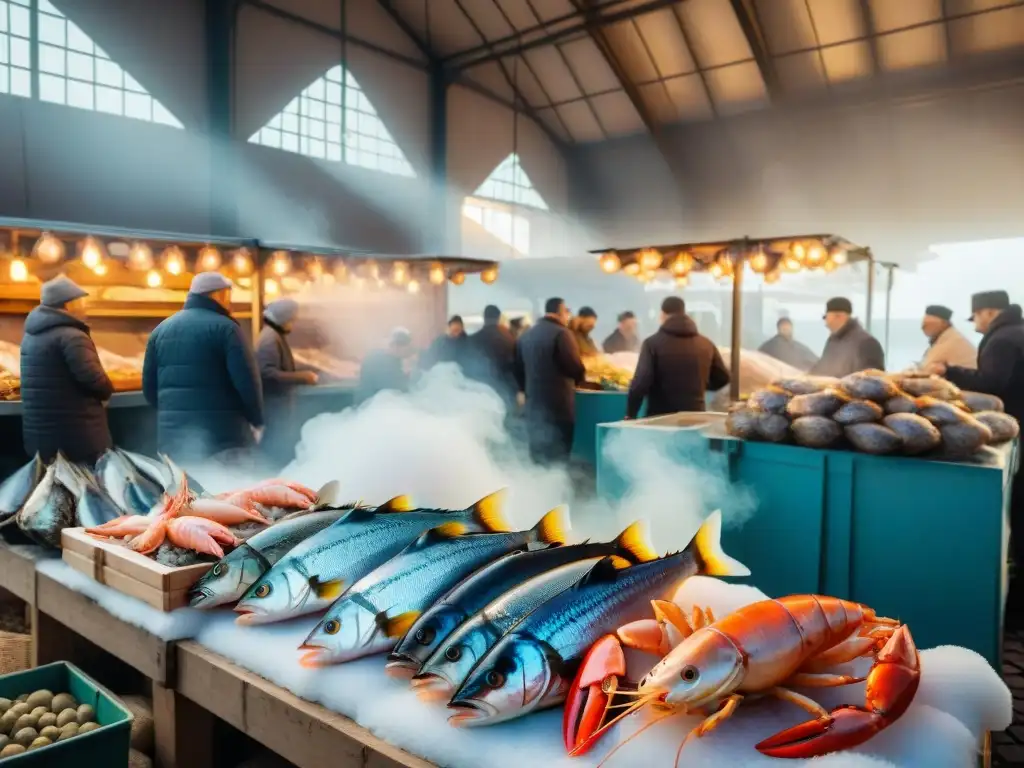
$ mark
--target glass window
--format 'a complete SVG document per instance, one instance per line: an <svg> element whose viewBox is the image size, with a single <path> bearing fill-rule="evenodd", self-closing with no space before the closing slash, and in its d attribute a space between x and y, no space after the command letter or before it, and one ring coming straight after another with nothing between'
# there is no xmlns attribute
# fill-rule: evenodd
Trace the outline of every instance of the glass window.
<svg viewBox="0 0 1024 768"><path fill-rule="evenodd" d="M29 0L0 0L0 94L8 94L27 98L31 97L31 73Z"/></svg>
<svg viewBox="0 0 1024 768"><path fill-rule="evenodd" d="M504 203L496 203L475 198L467 198L462 207L463 216L479 225L488 233L501 242L511 247L519 256L530 256L530 221L528 217L516 212L514 207Z"/></svg>
<svg viewBox="0 0 1024 768"><path fill-rule="evenodd" d="M475 197L482 198L547 210L548 206L537 192L522 167L517 153L512 153L501 163L479 187L474 194Z"/></svg>

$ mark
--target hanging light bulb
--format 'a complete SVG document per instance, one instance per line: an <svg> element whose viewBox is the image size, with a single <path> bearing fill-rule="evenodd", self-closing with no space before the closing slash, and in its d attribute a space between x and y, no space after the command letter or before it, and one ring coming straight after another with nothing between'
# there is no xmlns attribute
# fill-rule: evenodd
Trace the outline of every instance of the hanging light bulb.
<svg viewBox="0 0 1024 768"><path fill-rule="evenodd" d="M232 270L240 277L246 277L252 274L255 268L251 253L248 248L243 247L236 250L232 256L231 263Z"/></svg>
<svg viewBox="0 0 1024 768"><path fill-rule="evenodd" d="M48 232L43 232L33 247L32 255L45 264L53 264L62 260L65 255L65 247L63 242Z"/></svg>
<svg viewBox="0 0 1024 768"><path fill-rule="evenodd" d="M452 273L450 280L454 285L461 286L465 281L465 273L460 270Z"/></svg>
<svg viewBox="0 0 1024 768"><path fill-rule="evenodd" d="M321 279L324 275L324 269L322 260L318 257L312 256L306 261L306 271L311 280L315 281Z"/></svg>
<svg viewBox="0 0 1024 768"><path fill-rule="evenodd" d="M829 273L833 271L837 268L837 263L831 258L827 259L822 268L825 272Z"/></svg>
<svg viewBox="0 0 1024 768"><path fill-rule="evenodd" d="M10 279L14 282L24 282L28 280L29 274L26 262L20 258L16 258L11 261L9 271Z"/></svg>
<svg viewBox="0 0 1024 768"><path fill-rule="evenodd" d="M795 254L791 252L786 254L781 261L781 266L784 271L794 273L799 272L802 267L802 262Z"/></svg>
<svg viewBox="0 0 1024 768"><path fill-rule="evenodd" d="M480 278L483 283L489 285L495 283L498 278L498 268L495 264L483 270L480 274Z"/></svg>
<svg viewBox="0 0 1024 768"><path fill-rule="evenodd" d="M101 277L107 274L108 270L108 266L106 262L99 262L93 269L94 274Z"/></svg>
<svg viewBox="0 0 1024 768"><path fill-rule="evenodd" d="M689 285L689 277L685 275L675 276L675 285L680 288L685 287Z"/></svg>
<svg viewBox="0 0 1024 768"><path fill-rule="evenodd" d="M805 262L807 254L807 248L803 243L797 242L792 244L789 251L789 255L796 259L799 264L803 265Z"/></svg>
<svg viewBox="0 0 1024 768"><path fill-rule="evenodd" d="M140 241L136 241L131 244L128 256L128 267L133 270L138 271L146 271L152 269L154 261L151 248L145 243Z"/></svg>
<svg viewBox="0 0 1024 768"><path fill-rule="evenodd" d="M156 288L162 286L163 280L161 273L158 270L152 269L146 274L146 285L151 288Z"/></svg>
<svg viewBox="0 0 1024 768"><path fill-rule="evenodd" d="M409 266L406 262L400 261L396 261L392 263L391 274L391 279L394 284L398 286L405 285L409 279Z"/></svg>
<svg viewBox="0 0 1024 768"><path fill-rule="evenodd" d="M292 267L290 255L286 251L280 250L272 253L270 260L270 271L278 277L282 277L290 272Z"/></svg>
<svg viewBox="0 0 1024 768"><path fill-rule="evenodd" d="M614 273L620 270L622 266L621 260L616 252L612 251L608 251L601 255L599 259L599 264L602 271L608 274Z"/></svg>
<svg viewBox="0 0 1024 768"><path fill-rule="evenodd" d="M407 289L409 293L414 294L419 293L420 289L420 285L419 281L415 279L410 279L407 285Z"/></svg>
<svg viewBox="0 0 1024 768"><path fill-rule="evenodd" d="M832 249L830 253L830 258L834 265L841 265L846 263L848 259L848 255L846 251L840 247L837 246Z"/></svg>
<svg viewBox="0 0 1024 768"><path fill-rule="evenodd" d="M183 274L186 266L185 257L181 249L177 245L173 245L166 248L162 253L160 258L163 267L166 272L174 277Z"/></svg>
<svg viewBox="0 0 1024 768"><path fill-rule="evenodd" d="M220 251L214 246L207 244L199 250L196 262L197 271L208 272L217 271L221 266L223 259Z"/></svg>
<svg viewBox="0 0 1024 768"><path fill-rule="evenodd" d="M776 268L764 274L764 282L767 284L773 284L778 282L781 275L777 267Z"/></svg>
<svg viewBox="0 0 1024 768"><path fill-rule="evenodd" d="M348 266L344 261L338 261L334 266L333 271L332 269L334 279L339 283L345 283L349 281L350 274Z"/></svg>
<svg viewBox="0 0 1024 768"><path fill-rule="evenodd" d="M435 262L430 265L428 277L430 283L434 285L441 285L445 283L446 277L444 266L439 262Z"/></svg>
<svg viewBox="0 0 1024 768"><path fill-rule="evenodd" d="M813 243L807 250L804 262L807 267L811 269L816 269L822 267L828 257L826 250L820 243Z"/></svg>
<svg viewBox="0 0 1024 768"><path fill-rule="evenodd" d="M626 274L633 276L635 276L639 274L641 270L641 267L639 263L634 261L626 264L622 267L622 271Z"/></svg>
<svg viewBox="0 0 1024 768"><path fill-rule="evenodd" d="M95 237L87 237L81 242L79 256L84 266L94 271L104 260L105 250L102 244Z"/></svg>
<svg viewBox="0 0 1024 768"><path fill-rule="evenodd" d="M352 275L349 282L352 287L359 290L363 289L366 285L366 282L364 278L358 275Z"/></svg>
<svg viewBox="0 0 1024 768"><path fill-rule="evenodd" d="M369 260L362 266L368 278L372 281L380 279L380 268L377 262L373 260Z"/></svg>
<svg viewBox="0 0 1024 768"><path fill-rule="evenodd" d="M662 254L658 251L652 248L648 248L641 251L638 258L638 262L643 270L650 272L657 270L661 266L663 259Z"/></svg>
<svg viewBox="0 0 1024 768"><path fill-rule="evenodd" d="M264 281L264 294L269 297L276 296L280 293L280 286L277 280L269 278Z"/></svg>
<svg viewBox="0 0 1024 768"><path fill-rule="evenodd" d="M693 266L694 260L692 255L686 251L682 251L669 263L669 270L675 277L682 277L688 275Z"/></svg>
<svg viewBox="0 0 1024 768"><path fill-rule="evenodd" d="M637 274L636 278L640 283L644 284L648 284L653 280L654 274L653 272L642 270Z"/></svg>
<svg viewBox="0 0 1024 768"><path fill-rule="evenodd" d="M710 266L708 270L714 279L722 279L725 275L725 269L723 265L719 260L715 260Z"/></svg>
<svg viewBox="0 0 1024 768"><path fill-rule="evenodd" d="M751 269L756 273L763 274L769 269L769 258L763 247L759 247L757 251L750 257L749 262Z"/></svg>

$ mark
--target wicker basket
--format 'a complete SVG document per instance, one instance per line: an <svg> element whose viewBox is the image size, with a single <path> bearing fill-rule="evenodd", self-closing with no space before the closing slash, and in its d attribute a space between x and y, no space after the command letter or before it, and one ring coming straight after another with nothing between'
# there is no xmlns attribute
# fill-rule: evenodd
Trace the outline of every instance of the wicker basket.
<svg viewBox="0 0 1024 768"><path fill-rule="evenodd" d="M32 646L31 635L0 631L0 675L5 675L31 668L32 664Z"/></svg>

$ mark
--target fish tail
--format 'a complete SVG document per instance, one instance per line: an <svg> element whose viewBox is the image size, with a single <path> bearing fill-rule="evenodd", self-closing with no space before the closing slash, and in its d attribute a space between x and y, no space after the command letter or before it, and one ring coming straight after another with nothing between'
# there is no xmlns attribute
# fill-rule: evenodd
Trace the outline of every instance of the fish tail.
<svg viewBox="0 0 1024 768"><path fill-rule="evenodd" d="M484 530L492 532L511 532L512 529L507 520L504 513L504 505L506 494L506 489L501 489L475 502L470 509L472 517Z"/></svg>
<svg viewBox="0 0 1024 768"><path fill-rule="evenodd" d="M568 509L567 505L560 505L547 512L533 528L531 533L535 539L542 542L564 544L568 539L567 533L571 528Z"/></svg>
<svg viewBox="0 0 1024 768"><path fill-rule="evenodd" d="M693 551L700 565L699 573L711 576L750 576L750 570L744 565L724 552L721 545L721 535L722 519L721 510L714 510L702 524L686 549Z"/></svg>
<svg viewBox="0 0 1024 768"><path fill-rule="evenodd" d="M613 542L617 548L628 554L630 558L639 563L650 562L659 558L658 552L654 548L650 541L649 527L645 520L638 520L625 529Z"/></svg>

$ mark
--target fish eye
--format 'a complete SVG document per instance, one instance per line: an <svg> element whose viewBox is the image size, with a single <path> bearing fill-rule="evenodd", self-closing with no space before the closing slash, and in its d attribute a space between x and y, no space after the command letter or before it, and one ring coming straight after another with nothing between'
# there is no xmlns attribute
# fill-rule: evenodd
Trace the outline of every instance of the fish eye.
<svg viewBox="0 0 1024 768"><path fill-rule="evenodd" d="M699 671L695 666L689 665L684 667L680 675L682 680L689 683L695 682L699 676Z"/></svg>
<svg viewBox="0 0 1024 768"><path fill-rule="evenodd" d="M417 642L422 645L429 645L434 639L436 634L433 628L420 628L415 634L414 637Z"/></svg>
<svg viewBox="0 0 1024 768"><path fill-rule="evenodd" d="M526 551L522 549L517 549L513 551L510 553L513 555L518 555L522 554Z"/></svg>
<svg viewBox="0 0 1024 768"><path fill-rule="evenodd" d="M458 661L461 657L461 648L458 646L452 646L447 648L445 652L445 657L450 661L454 662Z"/></svg>
<svg viewBox="0 0 1024 768"><path fill-rule="evenodd" d="M264 598L268 596L271 592L271 586L267 583L263 583L255 590L254 595L258 598Z"/></svg>
<svg viewBox="0 0 1024 768"><path fill-rule="evenodd" d="M215 564L212 569L212 574L215 576L221 576L224 571L224 566L220 563Z"/></svg>
<svg viewBox="0 0 1024 768"><path fill-rule="evenodd" d="M496 689L502 687L505 681L505 676L498 671L492 669L485 675L485 683L488 687Z"/></svg>
<svg viewBox="0 0 1024 768"><path fill-rule="evenodd" d="M341 626L339 621L335 620L330 620L325 623L323 628L325 632L329 635L334 635L338 633Z"/></svg>

